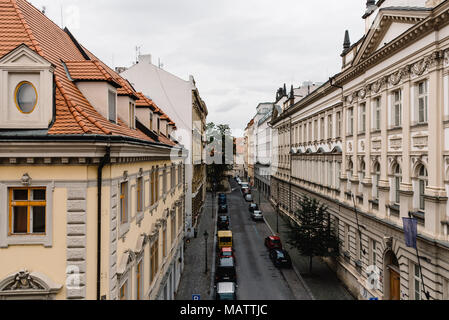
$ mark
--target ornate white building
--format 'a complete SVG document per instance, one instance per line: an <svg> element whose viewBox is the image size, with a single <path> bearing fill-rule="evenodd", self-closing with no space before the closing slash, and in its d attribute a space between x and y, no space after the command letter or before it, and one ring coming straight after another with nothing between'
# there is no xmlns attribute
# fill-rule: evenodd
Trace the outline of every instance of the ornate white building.
<svg viewBox="0 0 449 320"><path fill-rule="evenodd" d="M335 268L339 276L356 296L366 299L374 296L383 299L425 299L422 282L432 299L449 299L449 208L448 204L449 174L449 1L401 0L368 1L366 14L362 17L366 20L366 35L351 45L348 32L345 37L341 71L313 92L298 102L294 101L281 111L277 108L273 115L273 141L278 141L273 157L279 161L273 175L271 199L275 203L279 202L283 214L291 215L297 207L297 199L300 194L307 194L317 198L328 205L341 242L340 256L329 263ZM415 249L405 247L402 217L415 217L418 221L418 242L421 270ZM374 285L367 280L372 265L380 269L379 281ZM358 217L354 211L352 194L356 202Z"/></svg>

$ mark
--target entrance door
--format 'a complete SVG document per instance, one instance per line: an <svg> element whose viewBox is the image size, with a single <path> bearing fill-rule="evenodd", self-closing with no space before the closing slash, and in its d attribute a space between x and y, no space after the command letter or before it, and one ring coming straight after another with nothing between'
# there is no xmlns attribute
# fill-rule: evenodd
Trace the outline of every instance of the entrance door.
<svg viewBox="0 0 449 320"><path fill-rule="evenodd" d="M390 300L400 300L400 275L396 271L391 268L390 269Z"/></svg>

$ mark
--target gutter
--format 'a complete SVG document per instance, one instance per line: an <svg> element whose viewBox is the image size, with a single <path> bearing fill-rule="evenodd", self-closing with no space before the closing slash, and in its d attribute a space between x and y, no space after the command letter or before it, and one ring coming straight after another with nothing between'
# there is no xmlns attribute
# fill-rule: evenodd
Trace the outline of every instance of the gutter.
<svg viewBox="0 0 449 320"><path fill-rule="evenodd" d="M101 221L102 205L102 181L103 181L102 177L103 169L106 165L110 163L110 146L106 146L106 152L100 163L98 167L97 180L97 300L101 299L100 294L101 296L101 231L102 225Z"/></svg>

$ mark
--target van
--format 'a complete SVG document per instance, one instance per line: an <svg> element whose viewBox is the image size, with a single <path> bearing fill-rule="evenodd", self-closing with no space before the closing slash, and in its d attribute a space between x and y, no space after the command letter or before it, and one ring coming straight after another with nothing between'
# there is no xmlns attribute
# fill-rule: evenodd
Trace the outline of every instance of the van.
<svg viewBox="0 0 449 320"><path fill-rule="evenodd" d="M220 258L217 267L215 275L215 281L216 283L221 282L237 282L237 278L234 260L231 256L226 258Z"/></svg>
<svg viewBox="0 0 449 320"><path fill-rule="evenodd" d="M237 300L236 290L237 286L235 283L231 282L221 282L216 285L215 290L216 288L216 300Z"/></svg>
<svg viewBox="0 0 449 320"><path fill-rule="evenodd" d="M225 247L232 247L233 245L233 236L231 231L218 231L218 235L217 236L218 240L217 242L218 250L220 250Z"/></svg>

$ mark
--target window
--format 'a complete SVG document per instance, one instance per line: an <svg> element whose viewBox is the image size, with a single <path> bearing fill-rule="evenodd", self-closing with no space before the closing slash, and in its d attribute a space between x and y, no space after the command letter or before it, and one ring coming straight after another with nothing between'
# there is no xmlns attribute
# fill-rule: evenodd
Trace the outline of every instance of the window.
<svg viewBox="0 0 449 320"><path fill-rule="evenodd" d="M377 266L377 242L374 240L372 240L372 244L371 247L372 245L371 263L372 265Z"/></svg>
<svg viewBox="0 0 449 320"><path fill-rule="evenodd" d="M181 184L183 183L183 169L182 165L183 164L179 165L178 174L178 183Z"/></svg>
<svg viewBox="0 0 449 320"><path fill-rule="evenodd" d="M323 116L320 121L320 140L324 140L325 136L325 119Z"/></svg>
<svg viewBox="0 0 449 320"><path fill-rule="evenodd" d="M150 205L152 206L156 202L155 193L155 182L156 176L155 178L155 173L154 168L150 176L150 201L151 201Z"/></svg>
<svg viewBox="0 0 449 320"><path fill-rule="evenodd" d="M143 179L144 178L140 177L138 178L137 179L136 187L137 195L137 212L142 212L143 210Z"/></svg>
<svg viewBox="0 0 449 320"><path fill-rule="evenodd" d="M400 204L400 185L402 181L402 173L399 164L396 164L394 168L394 180L395 202L396 204Z"/></svg>
<svg viewBox="0 0 449 320"><path fill-rule="evenodd" d="M157 121L157 133L160 134L160 119L158 116Z"/></svg>
<svg viewBox="0 0 449 320"><path fill-rule="evenodd" d="M353 108L348 108L348 135L352 135L353 134L354 124L354 112Z"/></svg>
<svg viewBox="0 0 449 320"><path fill-rule="evenodd" d="M128 298L128 280L126 280L122 285L120 288L120 297L119 295L120 300L127 300Z"/></svg>
<svg viewBox="0 0 449 320"><path fill-rule="evenodd" d="M157 273L159 267L158 260L159 255L158 252L159 246L159 242L160 241L156 240L151 247L151 261L150 266L151 264L150 277L150 282L151 284L154 280Z"/></svg>
<svg viewBox="0 0 449 320"><path fill-rule="evenodd" d="M334 138L333 137L333 117L332 115L328 115L328 130L327 135L328 139Z"/></svg>
<svg viewBox="0 0 449 320"><path fill-rule="evenodd" d="M314 130L313 134L314 134L313 140L318 140L318 120L314 120Z"/></svg>
<svg viewBox="0 0 449 320"><path fill-rule="evenodd" d="M164 168L163 173L163 194L165 195L167 191L167 170L168 169Z"/></svg>
<svg viewBox="0 0 449 320"><path fill-rule="evenodd" d="M153 125L153 114L154 113L150 112L150 130L154 131L152 130L154 130Z"/></svg>
<svg viewBox="0 0 449 320"><path fill-rule="evenodd" d="M423 81L419 83L418 84L418 122L421 123L426 123L428 120L428 101L427 90L428 92L427 85L428 81Z"/></svg>
<svg viewBox="0 0 449 320"><path fill-rule="evenodd" d="M155 195L155 201L157 202L159 199L159 168L157 167L154 172Z"/></svg>
<svg viewBox="0 0 449 320"><path fill-rule="evenodd" d="M46 188L9 188L9 234L12 235L40 234L46 234Z"/></svg>
<svg viewBox="0 0 449 320"><path fill-rule="evenodd" d="M358 131L362 133L366 131L366 106L365 104L361 104L359 108L359 115L360 119L359 124L360 126Z"/></svg>
<svg viewBox="0 0 449 320"><path fill-rule="evenodd" d="M365 179L366 173L366 168L365 161L362 161L360 165L360 174L359 189L359 193L362 194L363 192L363 180Z"/></svg>
<svg viewBox="0 0 449 320"><path fill-rule="evenodd" d="M38 97L37 91L33 84L27 81L23 81L18 84L15 91L15 102L16 106L20 112L25 114L29 114L33 112L35 108L37 103Z"/></svg>
<svg viewBox="0 0 449 320"><path fill-rule="evenodd" d="M312 138L312 122L309 122L308 127L308 139L310 143L313 139Z"/></svg>
<svg viewBox="0 0 449 320"><path fill-rule="evenodd" d="M414 296L415 300L421 300L421 275L420 271L419 266L418 264L413 264L414 273L414 279L413 277L414 283Z"/></svg>
<svg viewBox="0 0 449 320"><path fill-rule="evenodd" d="M142 260L137 264L136 271L136 298L137 300L141 300L142 299L143 283L143 275L142 264Z"/></svg>
<svg viewBox="0 0 449 320"><path fill-rule="evenodd" d="M341 112L337 112L336 116L337 118L337 137L341 137L342 133L342 125Z"/></svg>
<svg viewBox="0 0 449 320"><path fill-rule="evenodd" d="M163 245L162 250L163 258L165 258L167 254L167 232L166 227L163 231Z"/></svg>
<svg viewBox="0 0 449 320"><path fill-rule="evenodd" d="M336 181L336 185L337 189L340 189L341 185L341 179L340 181L341 173L341 164L339 161L337 164Z"/></svg>
<svg viewBox="0 0 449 320"><path fill-rule="evenodd" d="M379 130L381 129L380 125L381 121L381 102L380 97L378 97L374 99L373 108L373 126L374 130Z"/></svg>
<svg viewBox="0 0 449 320"><path fill-rule="evenodd" d="M170 228L171 236L171 245L173 246L174 243L176 238L177 233L176 224L176 216L174 213L171 217L171 230Z"/></svg>
<svg viewBox="0 0 449 320"><path fill-rule="evenodd" d="M428 173L426 168L422 165L419 171L418 181L419 189L419 209L424 211L425 209L425 190L428 184Z"/></svg>
<svg viewBox="0 0 449 320"><path fill-rule="evenodd" d="M393 118L393 122L392 123L394 127L397 127L401 126L402 122L402 90L398 90L393 93L393 110L392 114Z"/></svg>
<svg viewBox="0 0 449 320"><path fill-rule="evenodd" d="M120 184L120 212L121 222L122 224L127 223L128 223L128 182L124 182Z"/></svg>
<svg viewBox="0 0 449 320"><path fill-rule="evenodd" d="M183 215L182 206L179 206L178 209L178 229L181 229L183 226Z"/></svg>
<svg viewBox="0 0 449 320"><path fill-rule="evenodd" d="M135 121L136 123L135 114L135 106L134 104L130 102L129 105L129 125L131 129L135 129L136 127Z"/></svg>
<svg viewBox="0 0 449 320"><path fill-rule="evenodd" d="M328 164L328 178L327 185L332 188L333 186L333 162L329 161Z"/></svg>
<svg viewBox="0 0 449 320"><path fill-rule="evenodd" d="M373 178L374 178L374 190L373 195L375 199L378 199L379 197L379 190L380 172L380 164L377 162L374 167L374 170L375 174Z"/></svg>
<svg viewBox="0 0 449 320"><path fill-rule="evenodd" d="M109 121L116 122L116 93L112 91L108 91L108 117Z"/></svg>

